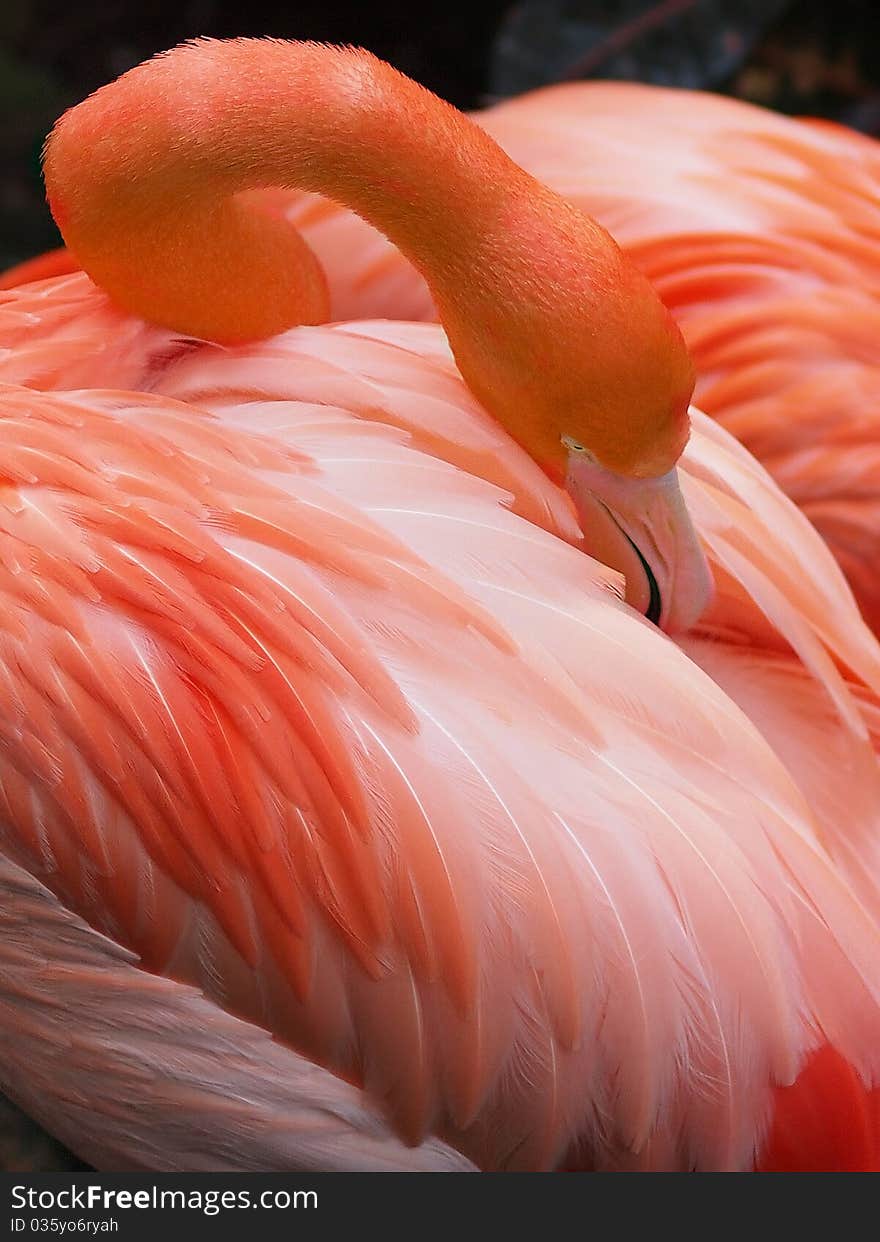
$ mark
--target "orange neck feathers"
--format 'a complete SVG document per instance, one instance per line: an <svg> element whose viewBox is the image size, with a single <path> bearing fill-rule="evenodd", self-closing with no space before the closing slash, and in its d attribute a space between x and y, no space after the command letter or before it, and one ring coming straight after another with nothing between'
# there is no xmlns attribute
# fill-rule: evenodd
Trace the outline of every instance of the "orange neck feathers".
<svg viewBox="0 0 880 1242"><path fill-rule="evenodd" d="M567 463L564 436L584 445L602 465L631 478L663 474L674 465L686 441L693 372L681 336L651 288L601 227L522 171L471 120L364 51L270 40L201 41L177 48L131 71L63 116L46 145L45 172L50 203L66 241L87 272L124 308L183 333L224 342L246 341L328 318L324 275L311 251L287 221L272 215L250 191L280 186L322 193L354 210L388 236L426 277L462 374L477 397L544 467L561 476Z"/></svg>

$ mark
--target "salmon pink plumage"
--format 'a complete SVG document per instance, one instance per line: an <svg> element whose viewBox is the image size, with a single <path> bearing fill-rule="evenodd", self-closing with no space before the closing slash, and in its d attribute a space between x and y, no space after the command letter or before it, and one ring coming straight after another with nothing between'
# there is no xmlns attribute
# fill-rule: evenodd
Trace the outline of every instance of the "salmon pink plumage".
<svg viewBox="0 0 880 1242"><path fill-rule="evenodd" d="M877 1163L873 1084L880 1070L878 883L880 652L822 541L742 448L697 412L677 472L712 575L712 596L678 646L624 601L622 574L592 555L612 537L600 519L581 525L570 497L527 451L510 406L489 412L464 382L441 327L377 321L293 327L262 342L218 345L122 311L78 272L0 294L0 892L2 999L0 1037L0 1087L99 1168L748 1168L814 1164L853 1115L865 1121L841 1157L849 1168ZM264 43L192 46L167 55L183 97L191 75L262 59ZM300 46L271 44L271 55L297 69ZM670 546L657 531L644 564ZM329 70L350 53L321 49ZM668 571L661 592L691 580ZM597 306L628 293L605 288Z"/></svg>

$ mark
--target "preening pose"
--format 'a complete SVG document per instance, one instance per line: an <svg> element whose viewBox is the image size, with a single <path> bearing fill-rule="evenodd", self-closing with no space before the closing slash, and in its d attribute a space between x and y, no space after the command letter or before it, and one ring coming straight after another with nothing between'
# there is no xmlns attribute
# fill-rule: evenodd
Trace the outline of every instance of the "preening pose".
<svg viewBox="0 0 880 1242"><path fill-rule="evenodd" d="M49 143L46 167L50 202L82 272L15 287L0 299L0 971L0 1086L86 1159L111 1168L867 1168L877 1164L880 989L877 922L880 652L822 541L741 447L697 413L687 448L691 367L679 334L650 287L602 229L524 173L474 124L366 53L270 41L189 44L136 69L65 116ZM388 322L331 324L323 268L278 209L277 187L327 193L381 227L426 278L444 326Z"/></svg>

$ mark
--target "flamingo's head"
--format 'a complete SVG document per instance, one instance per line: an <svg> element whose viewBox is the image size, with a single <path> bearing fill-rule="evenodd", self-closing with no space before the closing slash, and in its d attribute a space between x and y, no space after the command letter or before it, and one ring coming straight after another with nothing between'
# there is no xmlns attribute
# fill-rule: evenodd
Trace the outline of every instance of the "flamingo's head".
<svg viewBox="0 0 880 1242"><path fill-rule="evenodd" d="M681 332L647 280L600 226L535 182L517 187L517 175L509 176L512 201L467 250L473 278L435 295L458 362L471 388L549 474L565 486L576 507L589 552L625 574L628 602L667 630L686 630L702 615L711 594L711 576L679 489L676 464L687 442L694 371Z"/></svg>

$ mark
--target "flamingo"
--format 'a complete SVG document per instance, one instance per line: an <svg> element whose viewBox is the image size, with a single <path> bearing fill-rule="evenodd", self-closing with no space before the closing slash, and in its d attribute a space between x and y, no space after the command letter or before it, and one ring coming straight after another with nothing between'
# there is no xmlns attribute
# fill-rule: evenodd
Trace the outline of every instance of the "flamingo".
<svg viewBox="0 0 880 1242"><path fill-rule="evenodd" d="M132 71L65 116L49 143L46 168L50 200L72 250L113 299L78 272L15 288L0 299L0 417L4 439L0 548L0 964L0 1087L98 1168L874 1168L879 1156L877 918L880 655L829 552L746 451L695 411L688 436L689 360L669 317L605 232L519 170L474 124L364 52L270 41L189 44ZM326 326L327 292L320 266L263 195L274 182L332 194L387 230L427 276L445 325L354 321Z"/></svg>

